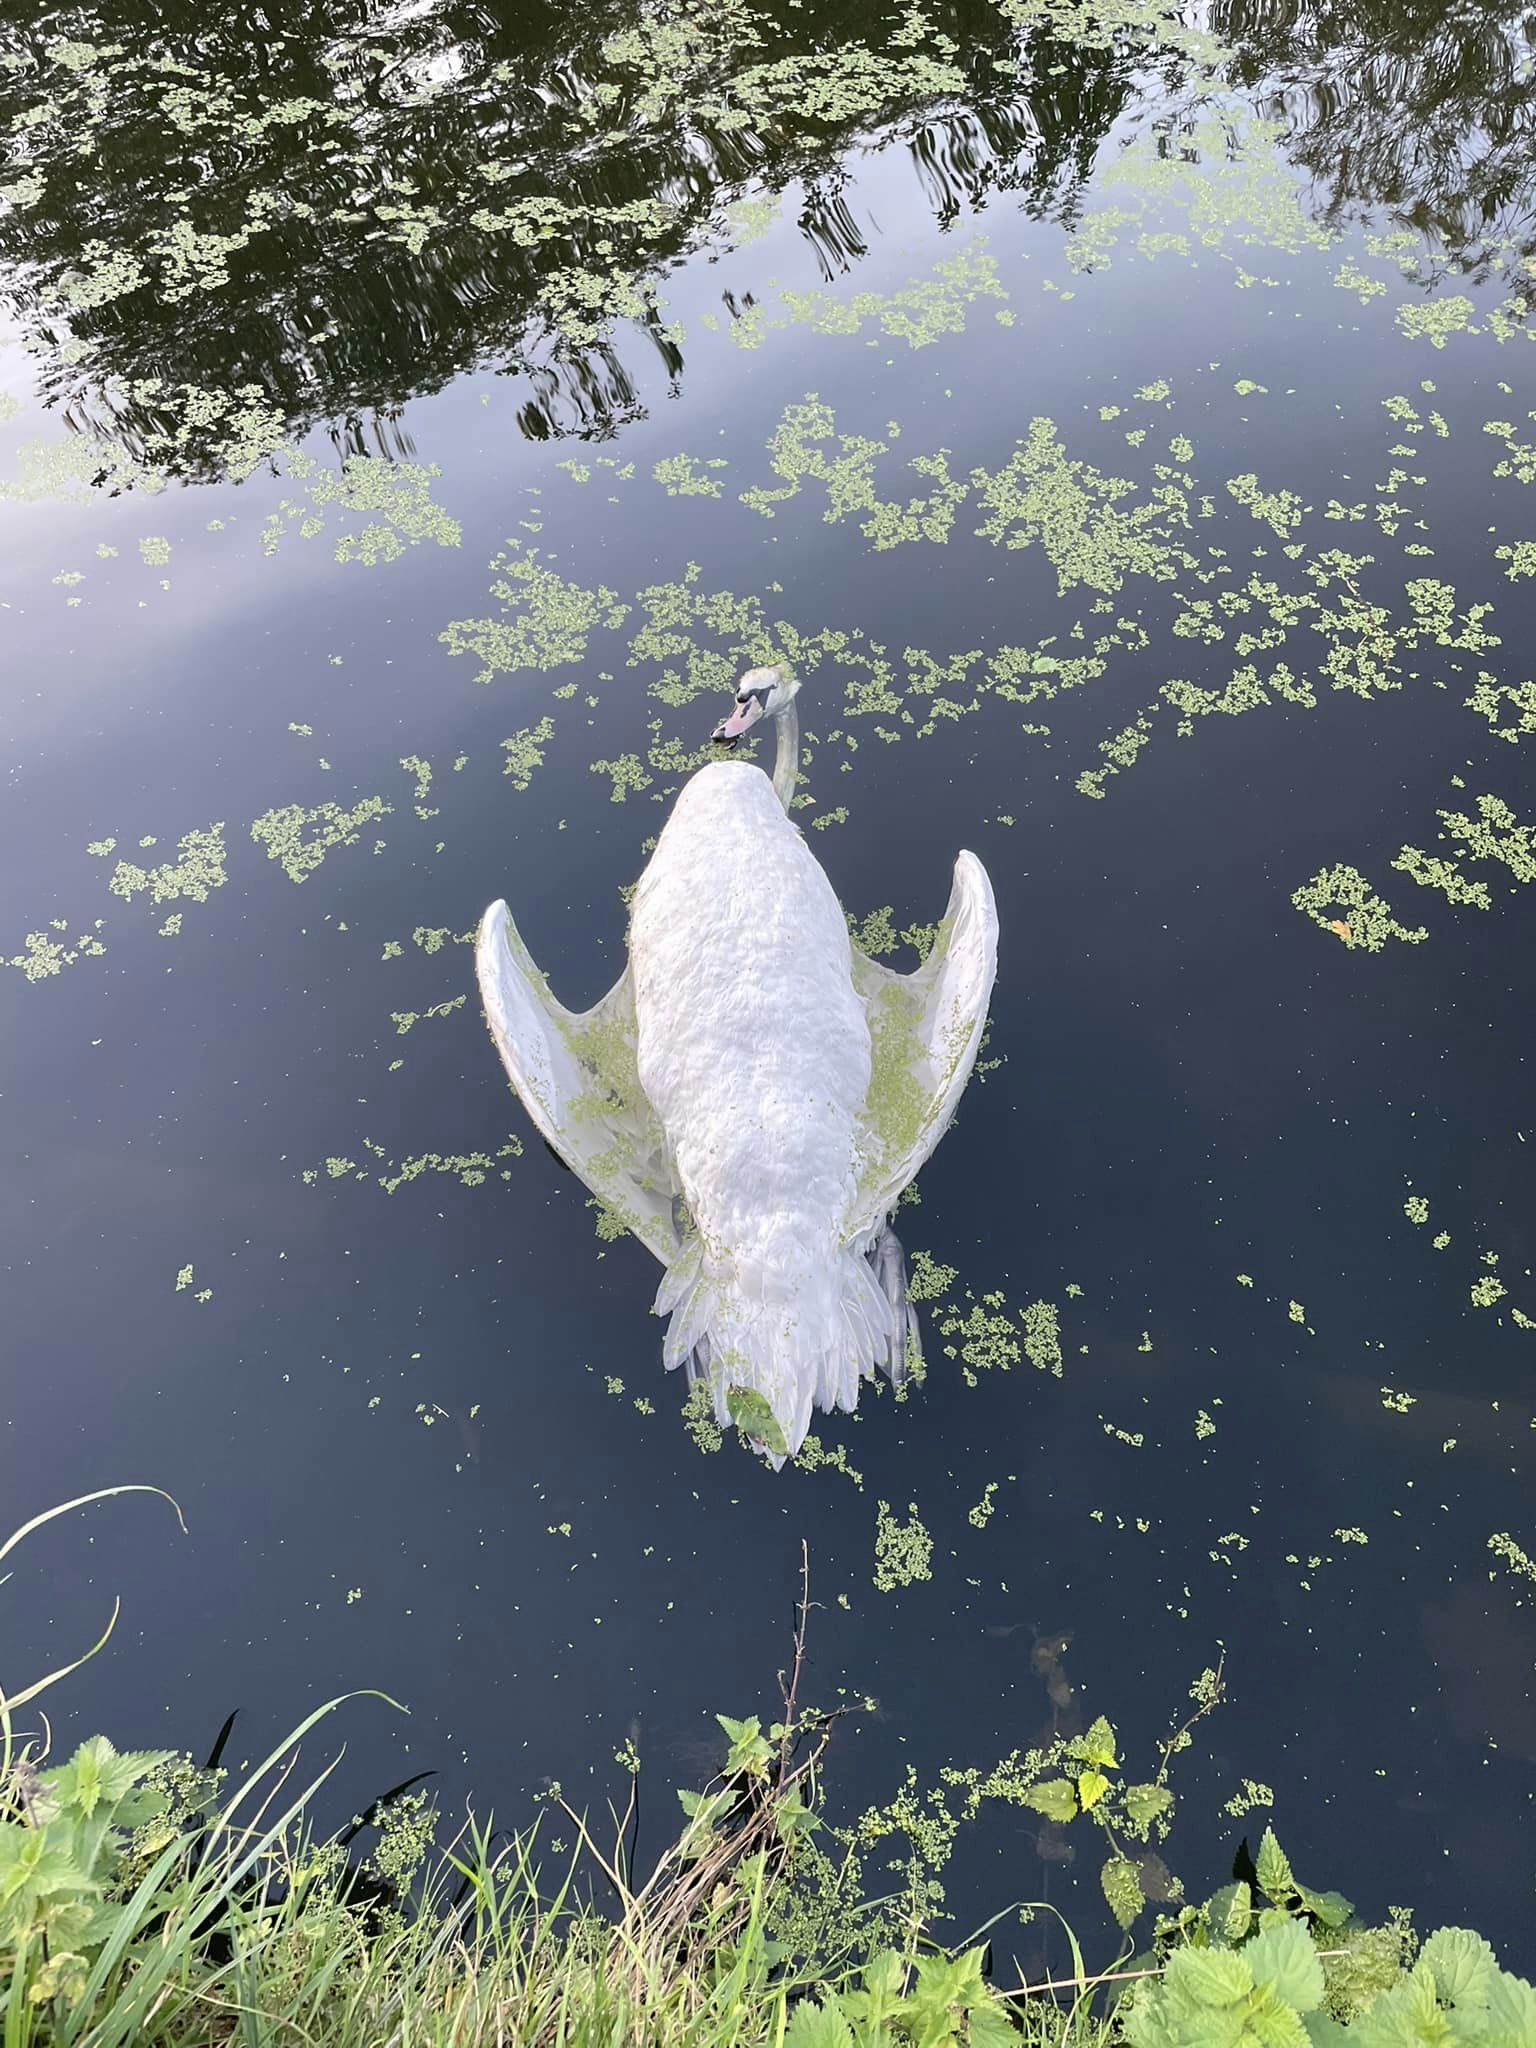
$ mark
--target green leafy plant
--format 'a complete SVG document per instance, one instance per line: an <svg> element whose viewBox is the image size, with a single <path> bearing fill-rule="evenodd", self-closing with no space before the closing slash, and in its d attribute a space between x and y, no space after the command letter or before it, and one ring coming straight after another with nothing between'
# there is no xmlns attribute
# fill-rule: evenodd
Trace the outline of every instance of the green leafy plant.
<svg viewBox="0 0 1536 2048"><path fill-rule="evenodd" d="M1014 2019L983 1978L983 1948L972 1948L955 1955L935 1954L909 1958L885 1950L866 1963L856 1986L804 2000L793 2009L784 2038L785 2048L904 2048L949 2048L949 2044L969 2042L976 2048L1017 2048L1019 2038Z"/></svg>
<svg viewBox="0 0 1536 2048"><path fill-rule="evenodd" d="M1109 1852L1099 1874L1105 1899L1122 1930L1129 1930L1147 1903L1146 1858L1136 1853L1137 1847L1165 1841L1172 1824L1176 1801L1167 1781L1173 1757L1189 1744L1191 1728L1221 1701L1223 1688L1220 1666L1203 1674L1192 1690L1196 1710L1163 1742L1158 1769L1148 1782L1124 1783L1116 1733L1107 1718L1100 1715L1082 1735L1068 1739L1064 1746L1065 1774L1040 1780L1019 1794L1021 1802L1061 1825L1086 1816L1105 1832Z"/></svg>
<svg viewBox="0 0 1536 2048"><path fill-rule="evenodd" d="M1158 1983L1137 1996L1125 2027L1130 2048L1310 2048L1507 2048L1529 2048L1536 2040L1536 1993L1529 1984L1501 1970L1492 1949L1482 1938L1463 1929L1445 1928L1428 1938L1415 1965L1350 2021L1342 2022L1323 2010L1327 1989L1324 1962L1302 1921L1271 1908L1257 1932L1241 1946L1182 1947L1171 1955Z"/></svg>
<svg viewBox="0 0 1536 2048"><path fill-rule="evenodd" d="M960 1824L998 1797L1107 1832L1112 1854L1133 1867L1139 1912L1145 1866L1131 1851L1170 1822L1167 1765L1220 1694L1219 1673L1196 1683L1196 1712L1164 1744L1156 1777L1127 1786L1112 1724L1007 1758L990 1772L950 1771L925 1791L912 1777L887 1805L835 1826L824 1812L821 1764L836 1718L800 1702L810 1586L803 1554L800 1619L777 1718L717 1716L726 1754L704 1789L680 1793L684 1825L642 1880L631 1871L625 1843L637 1800L638 1754L622 1756L632 1790L606 1850L556 1788L550 1802L576 1832L575 1850L470 1818L443 1850L423 1794L394 1803L413 1778L337 1835L316 1836L308 1817L337 1760L298 1774L301 1743L339 1701L318 1708L239 1785L164 1752L122 1752L98 1735L53 1766L11 1712L76 1665L0 1700L0 2048L261 2048L291 2041L331 2048L422 2042L424 2048L630 2048L1173 2048L1536 2048L1536 1991L1500 1969L1488 1944L1465 1930L1441 1930L1417 1954L1404 1916L1362 1927L1341 1895L1303 1885L1269 1829L1250 1867L1204 1902L1160 1917L1148 1955L1092 1976L1065 1921L1071 1977L999 1987L980 1936L950 1947L937 1939L942 1869ZM895 1834L911 1844L898 1891L872 1891L863 1857ZM352 1863L347 1845L365 1823L382 1828L369 1870ZM597 1872L615 1901L599 1912L585 1880Z"/></svg>
<svg viewBox="0 0 1536 2048"><path fill-rule="evenodd" d="M21 1807L20 1818L0 1817L0 1941L13 1952L12 1974L22 1982L29 2003L82 1995L90 1966L121 1921L120 1909L109 1901L134 1832L161 1813L165 1795L143 1782L150 1772L172 1760L170 1752L117 1752L104 1736L85 1740L65 1765L40 1772L23 1762L14 1767L10 1782L11 1805Z"/></svg>

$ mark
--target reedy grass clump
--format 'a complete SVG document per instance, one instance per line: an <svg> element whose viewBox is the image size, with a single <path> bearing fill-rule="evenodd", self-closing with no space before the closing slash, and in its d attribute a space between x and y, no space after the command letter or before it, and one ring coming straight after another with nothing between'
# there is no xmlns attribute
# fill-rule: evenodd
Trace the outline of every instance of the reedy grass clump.
<svg viewBox="0 0 1536 2048"><path fill-rule="evenodd" d="M1126 1785L1111 1724L1009 1757L989 1772L949 1771L925 1791L912 1778L888 1804L836 1828L823 1812L821 1765L837 1718L800 1701L810 1587L803 1563L799 1623L774 1722L718 1716L729 1753L704 1790L680 1793L685 1825L644 1876L632 1867L639 1767L603 1841L554 1788L549 1801L576 1837L569 1850L547 1839L547 1814L512 1835L471 1814L444 1848L418 1775L384 1795L344 1829L318 1833L313 1804L342 1758L308 1774L300 1746L345 1700L321 1705L231 1790L219 1765L228 1722L205 1767L163 1751L120 1753L98 1736L50 1766L48 1724L20 1734L14 1717L85 1659L0 1698L0 2048L722 2048L1330 2048L1536 2048L1536 1991L1503 1971L1477 1935L1444 1929L1419 1949L1406 1912L1365 1926L1342 1896L1303 1885L1269 1828L1254 1859L1240 1846L1231 1882L1194 1906L1147 1843L1165 1841L1173 1805L1168 1766L1222 1695L1219 1670L1196 1681L1193 1711L1163 1744L1154 1780ZM1109 1969L1090 1975L1073 1930L1058 1916L1072 1970L1051 1981L994 1986L987 1932L1012 1913L1056 1913L1050 1906L1012 1907L959 1947L937 1941L943 1870L961 1825L994 1798L1105 1836L1102 1890L1126 1938ZM1155 1869L1165 1904L1143 1954L1130 1953ZM0 1562L41 1522L128 1488L112 1488L37 1516L0 1547ZM894 1844L906 1851L880 1864L895 1886L873 1891L870 1857ZM379 1840L360 1861L352 1845L371 1826Z"/></svg>
<svg viewBox="0 0 1536 2048"><path fill-rule="evenodd" d="M348 1851L362 1823L322 1837L310 1816L340 1757L309 1775L300 1763L303 1742L345 1699L321 1705L230 1791L213 1755L205 1768L163 1751L119 1752L98 1736L50 1768L47 1726L19 1734L14 1715L85 1662L85 1657L0 1700L0 2041L4 2048L190 2048L193 2043L327 2044L327 2048L517 2043L519 2048L724 2048L724 2043L796 2041L806 2029L795 2010L811 1989L857 2001L878 1918L850 1915L836 1939L823 1918L816 1953L794 1952L775 1930L795 1918L796 1863L821 1819L820 1763L837 1716L802 1707L805 1599L792 1670L781 1678L781 1719L722 1721L730 1746L722 1771L702 1792L682 1794L686 1824L643 1879L629 1868L637 1780L607 1848L556 1791L552 1801L577 1837L569 1852L547 1842L546 1817L510 1835L470 1815L445 1849L433 1850L425 1795L387 1796L369 1810L381 1840L363 1863ZM961 1982L936 1977L948 1955L919 1937L915 1919L904 1955L881 1960L884 2008L924 2014L925 2043L964 2039L970 2013L1004 2008L982 1982L978 1949ZM150 1489L112 1488L39 1515L0 1548L0 1560L40 1523L112 1493ZM850 1849L835 1889L848 1891Z"/></svg>

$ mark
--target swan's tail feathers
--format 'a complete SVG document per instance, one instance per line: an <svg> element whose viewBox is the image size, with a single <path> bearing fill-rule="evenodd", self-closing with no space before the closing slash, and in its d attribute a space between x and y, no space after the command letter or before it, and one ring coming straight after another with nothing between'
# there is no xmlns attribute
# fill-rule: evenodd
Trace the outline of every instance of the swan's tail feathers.
<svg viewBox="0 0 1536 2048"><path fill-rule="evenodd" d="M892 1326L887 1356L877 1362L893 1386L901 1387L910 1369L920 1372L923 1362L920 1325L916 1309L910 1302L905 1256L901 1243L888 1221L882 1225L866 1255L875 1278L890 1307Z"/></svg>
<svg viewBox="0 0 1536 2048"><path fill-rule="evenodd" d="M904 1264L898 1243L877 1262L879 1246L846 1248L795 1279L746 1270L727 1256L707 1257L700 1239L693 1236L668 1268L656 1297L655 1312L670 1318L662 1352L667 1369L683 1367L690 1386L702 1381L710 1387L716 1419L722 1427L739 1426L775 1470L800 1451L814 1410L854 1412L861 1381L880 1371L898 1385L912 1359L916 1316L907 1303Z"/></svg>

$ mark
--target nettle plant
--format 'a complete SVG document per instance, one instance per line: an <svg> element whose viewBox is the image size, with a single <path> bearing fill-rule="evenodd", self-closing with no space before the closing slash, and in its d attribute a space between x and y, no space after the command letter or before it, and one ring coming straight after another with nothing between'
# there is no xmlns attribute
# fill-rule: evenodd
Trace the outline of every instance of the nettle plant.
<svg viewBox="0 0 1536 2048"><path fill-rule="evenodd" d="M29 2003L79 1999L103 1947L122 1924L121 1887L132 1868L176 1838L178 1824L169 1817L176 1789L165 1773L176 1761L169 1751L118 1752L104 1735L84 1740L66 1764L40 1772L25 1757L14 1760L6 1781L8 1813L0 1814L0 1945L12 1955L12 1974L25 1980Z"/></svg>
<svg viewBox="0 0 1536 2048"><path fill-rule="evenodd" d="M1101 1870L1101 1884L1106 1900L1122 1929L1129 1929L1147 1903L1145 1859L1132 1855L1129 1845L1164 1841L1170 1829L1175 1800L1165 1781L1168 1763L1178 1738L1166 1746L1161 1769L1152 1781L1130 1784L1121 1783L1117 1739L1111 1723L1101 1715L1082 1736L1070 1739L1064 1747L1070 1774L1046 1779L1019 1793L1021 1802L1061 1825L1086 1816L1104 1830L1110 1852Z"/></svg>
<svg viewBox="0 0 1536 2048"><path fill-rule="evenodd" d="M801 2000L791 2011L784 2035L784 2048L946 2048L965 2041L973 2048L1021 2048L1021 2037L1012 2014L984 1980L984 1950L980 1946L953 1956L938 1954L907 1959L889 1951L876 1955L863 1969L856 1986L822 1991L818 1997Z"/></svg>
<svg viewBox="0 0 1536 2048"><path fill-rule="evenodd" d="M1334 1998L1322 1954L1301 1920L1274 1908L1263 1913L1257 1932L1239 1946L1211 1945L1174 1950L1157 1983L1138 1992L1124 2027L1131 2048L1527 2048L1536 2042L1536 1990L1501 1969L1487 1941L1465 1929L1445 1928L1428 1937L1413 1967L1346 2021L1324 2009Z"/></svg>

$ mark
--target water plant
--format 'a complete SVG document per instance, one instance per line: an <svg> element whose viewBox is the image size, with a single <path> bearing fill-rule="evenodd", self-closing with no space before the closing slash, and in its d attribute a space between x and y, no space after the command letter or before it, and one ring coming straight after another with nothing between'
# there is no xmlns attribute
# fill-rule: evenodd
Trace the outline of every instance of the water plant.
<svg viewBox="0 0 1536 2048"><path fill-rule="evenodd" d="M192 2048L192 2043L489 2044L680 2048L944 2048L1126 2043L1131 2048L1293 2048L1346 2041L1367 2048L1519 2048L1536 2040L1536 1995L1467 1930L1443 1929L1418 1948L1406 1913L1371 1928L1340 1895L1303 1885L1270 1829L1234 1878L1199 1907L1172 1899L1145 1954L1090 1974L1076 1935L1062 1922L1073 1972L1061 1979L999 1983L989 1926L956 1945L939 1939L930 1881L874 1897L863 1886L861 1852L901 1825L919 1837L911 1793L840 1828L828 1816L822 1764L838 1718L802 1701L810 1578L803 1552L798 1627L775 1718L718 1716L727 1754L703 1789L679 1792L684 1824L642 1875L636 1857L640 1763L632 1745L619 1753L631 1790L606 1839L553 1788L549 1803L575 1833L573 1850L552 1841L542 1821L510 1835L471 1814L443 1850L434 1847L432 1809L411 1778L338 1832L319 1832L313 1803L341 1759L307 1775L300 1744L342 1701L320 1706L232 1790L218 1765L229 1723L202 1770L166 1751L121 1752L99 1735L50 1766L47 1730L18 1734L14 1716L85 1659L0 1697L0 2017L5 2048ZM1086 1819L1144 1836L1172 1812L1166 1766L1220 1695L1216 1675L1165 1746L1157 1784L1117 1788L1118 1741L1108 1721L991 1773L949 1773L967 1812L999 1789L1067 1824ZM114 1494L157 1489L122 1487L80 1497L34 1518L0 1546L0 1561L42 1523ZM1143 1904L1118 1895L1106 1869L1105 1892L1127 1923ZM927 1860L941 1867L954 1835L939 1827ZM378 1841L360 1864L352 1845L370 1827Z"/></svg>

